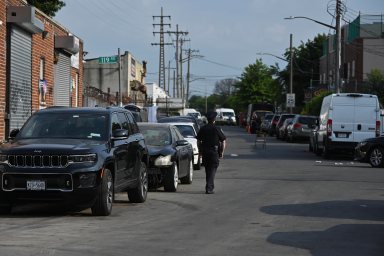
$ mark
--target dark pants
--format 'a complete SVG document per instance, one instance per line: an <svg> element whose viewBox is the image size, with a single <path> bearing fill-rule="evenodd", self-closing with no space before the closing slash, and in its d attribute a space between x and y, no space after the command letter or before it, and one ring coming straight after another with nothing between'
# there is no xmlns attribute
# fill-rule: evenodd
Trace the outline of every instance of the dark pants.
<svg viewBox="0 0 384 256"><path fill-rule="evenodd" d="M204 152L203 155L203 161L205 169L206 175L206 188L205 186L206 191L213 191L214 189L214 181L216 172L219 165L219 156L217 151L209 150L211 151Z"/></svg>

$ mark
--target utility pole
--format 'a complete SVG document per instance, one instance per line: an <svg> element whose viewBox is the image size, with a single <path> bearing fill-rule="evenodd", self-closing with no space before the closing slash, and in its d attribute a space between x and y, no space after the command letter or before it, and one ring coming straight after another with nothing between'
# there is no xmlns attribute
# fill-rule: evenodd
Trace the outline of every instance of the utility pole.
<svg viewBox="0 0 384 256"><path fill-rule="evenodd" d="M293 89L293 51L292 46L293 36L294 35L290 34L290 93L292 97ZM292 115L293 109L292 111L292 106L290 106L290 112Z"/></svg>
<svg viewBox="0 0 384 256"><path fill-rule="evenodd" d="M180 42L180 56L179 60L180 64L180 82L181 92L182 104L184 108L186 100L185 97L185 88L183 78L182 66L183 60L183 54L182 56L183 50L183 46L184 42L189 41L191 40L187 39L182 39L181 37Z"/></svg>
<svg viewBox="0 0 384 256"><path fill-rule="evenodd" d="M118 81L119 79L118 83L119 87L118 98L115 100L118 102L116 102L118 106L122 106L122 99L121 82L121 61L120 48L118 48Z"/></svg>
<svg viewBox="0 0 384 256"><path fill-rule="evenodd" d="M341 74L340 75L341 69L340 70L341 57L341 0L337 0L336 7L336 41L337 39L336 48L336 92L340 94L341 78L340 80Z"/></svg>
<svg viewBox="0 0 384 256"><path fill-rule="evenodd" d="M185 31L179 31L178 25L176 25L176 31L167 31L168 34L175 34L176 36L176 51L175 55L176 69L176 97L180 97L181 93L180 91L179 76L179 36L182 35L186 35L189 33Z"/></svg>
<svg viewBox="0 0 384 256"><path fill-rule="evenodd" d="M194 50L188 49L187 52L188 56L187 58L188 62L187 69L187 75L186 79L187 81L186 98L186 103L188 103L189 97L190 85L189 87L190 81L190 65L191 57L196 57L197 55L192 56L192 53L199 52L199 50Z"/></svg>
<svg viewBox="0 0 384 256"><path fill-rule="evenodd" d="M152 33L155 35L156 34L160 34L160 42L158 43L153 43L150 45L159 45L160 47L159 62L159 79L158 84L159 82L159 87L164 89L164 91L166 90L165 75L165 71L164 54L165 56L164 49L164 45L171 45L171 43L164 43L164 26L169 26L170 28L170 24L168 24L164 23L164 18L169 18L170 20L171 16L164 16L163 13L163 9L161 6L161 15L159 16L153 16L153 20L156 18L160 18L160 23L156 24L154 22L153 26L160 26L160 31L156 31Z"/></svg>

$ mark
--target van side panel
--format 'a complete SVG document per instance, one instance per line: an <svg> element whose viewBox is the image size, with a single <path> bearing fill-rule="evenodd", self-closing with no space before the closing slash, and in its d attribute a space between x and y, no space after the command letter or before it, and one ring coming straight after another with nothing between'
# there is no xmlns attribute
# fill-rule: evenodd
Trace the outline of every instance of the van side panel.
<svg viewBox="0 0 384 256"><path fill-rule="evenodd" d="M356 98L355 101L355 112L354 117L355 115L354 137L354 141L359 142L363 140L368 138L372 138L376 136L376 121L380 121L380 115L378 102L377 98L368 98L364 99Z"/></svg>

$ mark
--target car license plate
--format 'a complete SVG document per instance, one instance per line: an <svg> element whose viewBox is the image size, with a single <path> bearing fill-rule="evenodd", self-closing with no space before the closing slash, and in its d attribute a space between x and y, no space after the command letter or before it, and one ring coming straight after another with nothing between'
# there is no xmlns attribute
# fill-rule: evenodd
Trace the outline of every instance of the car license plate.
<svg viewBox="0 0 384 256"><path fill-rule="evenodd" d="M27 190L36 190L41 191L39 190L44 190L46 189L46 185L45 181L39 180L30 180L28 181L27 182Z"/></svg>
<svg viewBox="0 0 384 256"><path fill-rule="evenodd" d="M336 137L341 138L346 138L347 136L347 134L345 133L338 133L338 136Z"/></svg>

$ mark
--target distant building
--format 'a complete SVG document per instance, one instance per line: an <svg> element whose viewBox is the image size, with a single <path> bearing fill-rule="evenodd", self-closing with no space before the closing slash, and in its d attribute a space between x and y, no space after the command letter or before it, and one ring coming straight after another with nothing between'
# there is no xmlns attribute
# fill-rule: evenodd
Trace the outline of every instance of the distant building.
<svg viewBox="0 0 384 256"><path fill-rule="evenodd" d="M383 26L384 15L361 15L353 21L341 28L341 51L340 76L342 80L341 87L341 91L349 92L354 91L359 91L366 80L367 82L367 75L374 69L379 69L384 75L384 24ZM324 44L323 49L323 55L320 59L320 75L319 79L320 85L329 90L335 90L336 78L336 67L335 63L336 45L336 36L332 34Z"/></svg>
<svg viewBox="0 0 384 256"><path fill-rule="evenodd" d="M168 96L164 90L155 83L146 83L145 85L147 89L147 92L148 102L154 104L152 105L157 105L156 103L158 99L164 99Z"/></svg>
<svg viewBox="0 0 384 256"><path fill-rule="evenodd" d="M139 106L143 106L146 104L147 96L147 92L145 84L146 67L146 63L137 60L130 52L126 51L121 57L121 64L120 75L119 71L118 55L108 56L85 60L84 67L85 100L86 106L97 106L117 105L119 102L119 91L121 91L122 104L125 105L131 103Z"/></svg>

